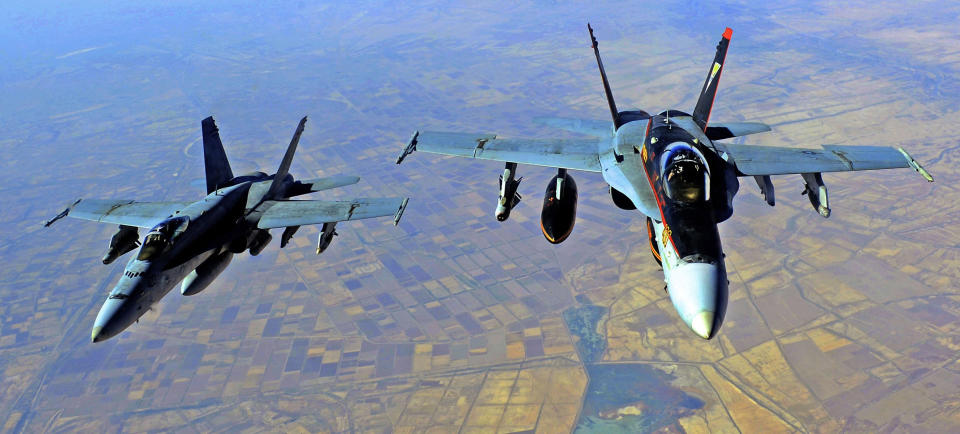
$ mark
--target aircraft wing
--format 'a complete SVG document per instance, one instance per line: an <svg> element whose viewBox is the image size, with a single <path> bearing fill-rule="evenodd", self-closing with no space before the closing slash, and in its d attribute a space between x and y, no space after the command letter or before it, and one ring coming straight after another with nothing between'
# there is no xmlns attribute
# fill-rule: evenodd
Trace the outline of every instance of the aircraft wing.
<svg viewBox="0 0 960 434"><path fill-rule="evenodd" d="M66 211L66 216L93 221L145 228L150 228L159 222L191 204L193 202L139 202L131 200L112 200L82 199Z"/></svg>
<svg viewBox="0 0 960 434"><path fill-rule="evenodd" d="M409 154L416 150L432 153L472 158L577 170L593 172L601 172L598 153L598 139L561 140L541 139L497 139L495 134L478 134L447 132L417 131L397 161L398 164Z"/></svg>
<svg viewBox="0 0 960 434"><path fill-rule="evenodd" d="M354 200L342 201L295 200L268 201L263 204L267 206L257 225L259 229L265 229L326 223L389 216L393 216L395 223L399 221L406 206L408 198L359 198Z"/></svg>
<svg viewBox="0 0 960 434"><path fill-rule="evenodd" d="M901 148L877 146L858 146L824 145L821 149L760 146L727 143L723 144L714 144L721 153L721 157L734 164L741 176L756 176L849 171L901 168L913 168L929 181L933 181L932 177L908 154Z"/></svg>

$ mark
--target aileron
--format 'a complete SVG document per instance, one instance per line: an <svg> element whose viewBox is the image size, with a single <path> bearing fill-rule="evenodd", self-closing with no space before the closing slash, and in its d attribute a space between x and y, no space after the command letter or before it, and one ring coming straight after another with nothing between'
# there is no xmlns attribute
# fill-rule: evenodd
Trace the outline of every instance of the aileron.
<svg viewBox="0 0 960 434"><path fill-rule="evenodd" d="M731 144L719 146L729 155L729 161L734 163L740 175L756 176L807 173L855 171L912 167L907 160L896 148L877 146L856 146L824 145L821 149L807 148L793 148Z"/></svg>

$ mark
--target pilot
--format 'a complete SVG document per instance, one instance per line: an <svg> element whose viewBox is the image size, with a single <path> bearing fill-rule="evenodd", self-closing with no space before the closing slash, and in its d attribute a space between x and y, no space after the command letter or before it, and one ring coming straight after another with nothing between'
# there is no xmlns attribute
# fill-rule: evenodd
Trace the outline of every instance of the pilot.
<svg viewBox="0 0 960 434"><path fill-rule="evenodd" d="M179 217L168 219L154 226L145 237L142 247L138 255L137 259L143 261L148 261L167 250L173 237L184 231L189 221L186 217Z"/></svg>
<svg viewBox="0 0 960 434"><path fill-rule="evenodd" d="M671 199L680 202L693 203L705 200L705 169L699 157L693 150L678 150L670 154L667 169L664 186L666 195Z"/></svg>

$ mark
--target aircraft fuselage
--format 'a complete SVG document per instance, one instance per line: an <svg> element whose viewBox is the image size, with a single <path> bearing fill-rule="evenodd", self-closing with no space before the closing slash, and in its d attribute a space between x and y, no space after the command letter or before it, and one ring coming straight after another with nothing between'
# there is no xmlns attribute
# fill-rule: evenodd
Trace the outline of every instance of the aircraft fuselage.
<svg viewBox="0 0 960 434"><path fill-rule="evenodd" d="M235 176L225 153L218 128L211 116L201 121L207 196L195 202L156 202L119 199L78 199L58 215L44 223L46 227L66 216L92 221L119 225L119 231L111 238L109 249L102 260L105 265L140 246L138 253L128 261L123 274L99 310L91 335L92 342L100 342L124 331L180 282L182 295L191 296L202 292L228 267L235 255L248 251L253 257L262 252L272 240L270 230L283 228L279 247L284 248L301 226L323 224L318 240L317 255L328 247L336 234L335 225L339 222L393 216L394 225L398 224L409 198L356 198L348 200L287 200L294 197L354 184L360 180L359 176L335 176L297 181L289 171L308 117L301 119L274 175L256 172ZM139 242L138 228L150 228L143 241Z"/></svg>
<svg viewBox="0 0 960 434"><path fill-rule="evenodd" d="M721 326L726 307L728 292L724 258L717 225L732 213L729 204L738 186L735 175L729 176L727 167L706 148L712 145L686 113L670 111L642 120L627 122L617 129L611 142L601 143L600 160L604 178L610 186L627 197L645 215L652 216L656 251L662 265L668 293L679 315L694 332L709 340Z"/></svg>
<svg viewBox="0 0 960 434"><path fill-rule="evenodd" d="M101 307L94 324L91 337L95 343L117 335L139 319L149 309L192 272L210 259L218 259L228 252L238 253L248 246L251 232L258 231L254 219L252 225L246 218L252 208L263 200L272 178L246 176L234 185L219 189L179 211L153 229L146 236L138 254L129 260L122 276ZM170 227L160 227L169 222Z"/></svg>

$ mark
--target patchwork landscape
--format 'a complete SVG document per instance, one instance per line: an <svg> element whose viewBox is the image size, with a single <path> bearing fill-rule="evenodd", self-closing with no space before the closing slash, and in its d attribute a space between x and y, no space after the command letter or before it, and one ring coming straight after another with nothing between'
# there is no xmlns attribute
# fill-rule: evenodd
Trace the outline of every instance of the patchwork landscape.
<svg viewBox="0 0 960 434"><path fill-rule="evenodd" d="M0 74L0 189L7 205L0 209L0 302L0 430L19 432L62 431L506 432L715 431L956 431L960 423L960 194L958 190L960 83L959 6L945 1L911 5L855 1L839 10L825 2L783 2L757 7L744 2L705 6L692 2L587 6L500 2L465 8L438 2L415 7L386 3L275 6L178 3L150 8L125 3L73 11L62 9L14 10L0 34L14 48L0 56L8 64ZM539 229L540 202L553 170L520 166L522 203L503 224L493 218L501 165L416 153L398 167L394 159L415 129L497 133L504 137L574 137L531 122L539 115L605 119L608 114L586 29L588 19L595 29L620 108L691 110L724 26L735 29L712 120L765 122L773 132L736 139L748 144L814 147L823 144L903 146L938 179L932 185L910 170L825 175L834 214L824 220L809 206L800 176L774 177L777 205L768 208L751 178L742 178L733 218L720 225L730 282L730 301L723 328L711 342L693 335L675 313L649 249L643 216L616 208L600 175L574 173L579 187L578 221L571 237L561 245L547 244ZM291 173L301 178L341 174L362 176L359 184L311 197L403 196L412 198L399 226L386 219L342 223L329 250L314 255L318 227L303 227L284 250L273 242L259 257L241 256L204 292L188 298L173 291L127 332L96 345L89 338L96 311L121 274L125 258L105 267L100 261L116 226L71 220L40 226L78 197L192 201L204 194L199 120L213 114L235 172L274 171L301 115L310 115Z"/></svg>

